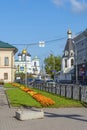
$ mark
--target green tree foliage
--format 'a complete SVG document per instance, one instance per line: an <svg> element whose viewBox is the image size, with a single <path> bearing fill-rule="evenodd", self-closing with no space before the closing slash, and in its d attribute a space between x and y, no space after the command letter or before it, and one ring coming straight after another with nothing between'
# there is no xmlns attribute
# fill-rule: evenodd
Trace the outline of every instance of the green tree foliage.
<svg viewBox="0 0 87 130"><path fill-rule="evenodd" d="M45 69L46 73L51 75L52 76L55 74L53 73L60 71L61 67L61 57L59 56L55 56L52 54L51 54L46 58L45 58L44 62L45 66Z"/></svg>

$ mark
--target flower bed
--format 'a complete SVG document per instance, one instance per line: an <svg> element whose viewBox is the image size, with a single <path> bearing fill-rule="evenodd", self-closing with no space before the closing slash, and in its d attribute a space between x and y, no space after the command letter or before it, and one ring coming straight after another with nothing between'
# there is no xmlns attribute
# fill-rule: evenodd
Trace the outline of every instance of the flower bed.
<svg viewBox="0 0 87 130"><path fill-rule="evenodd" d="M38 93L31 96L36 99L36 100L40 102L43 107L47 106L52 105L55 103L51 98L48 98Z"/></svg>
<svg viewBox="0 0 87 130"><path fill-rule="evenodd" d="M36 100L39 102L40 102L40 104L44 107L55 104L55 102L50 98L46 97L41 94L36 92L31 89L17 83L12 83L13 86L18 87L23 91L29 94Z"/></svg>

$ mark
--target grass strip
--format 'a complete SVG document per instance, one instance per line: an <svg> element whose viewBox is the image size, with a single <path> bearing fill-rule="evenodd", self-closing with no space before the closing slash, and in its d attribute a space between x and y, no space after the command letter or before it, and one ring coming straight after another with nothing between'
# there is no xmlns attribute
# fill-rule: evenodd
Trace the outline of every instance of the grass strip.
<svg viewBox="0 0 87 130"><path fill-rule="evenodd" d="M76 100L75 100L61 96L54 94L44 91L38 90L39 89L34 89L34 91L35 91L42 94L43 95L52 99L53 99L54 102L55 100L55 104L48 107L56 108L65 107L82 107L84 103L85 102L83 102Z"/></svg>
<svg viewBox="0 0 87 130"><path fill-rule="evenodd" d="M34 99L27 93L24 92L18 88L16 89L11 89L7 90L9 89L6 90L8 97L10 101L10 104L13 106L28 106L41 108L42 107L41 104ZM68 107L82 107L84 103L76 100L68 99L70 98L61 97L57 95L43 91L36 89L32 89L35 91L45 96L54 100L55 102L55 104L47 107L51 108L49 107L53 108ZM11 85L10 87L12 87Z"/></svg>
<svg viewBox="0 0 87 130"><path fill-rule="evenodd" d="M41 104L34 99L28 94L24 92L18 88L16 89L7 89L6 91L9 101L10 105L14 107L27 106L41 108Z"/></svg>

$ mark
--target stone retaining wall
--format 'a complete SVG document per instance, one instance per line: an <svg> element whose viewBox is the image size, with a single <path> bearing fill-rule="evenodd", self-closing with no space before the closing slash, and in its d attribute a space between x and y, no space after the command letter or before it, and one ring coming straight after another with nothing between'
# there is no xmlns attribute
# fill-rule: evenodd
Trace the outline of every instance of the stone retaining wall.
<svg viewBox="0 0 87 130"><path fill-rule="evenodd" d="M84 86L72 84L60 84L56 83L54 87L52 84L48 85L45 84L47 83L36 83L34 84L33 85L34 88L39 88L37 89L43 90L48 92L57 94L63 96L74 99L79 100L86 102L87 102L87 86Z"/></svg>

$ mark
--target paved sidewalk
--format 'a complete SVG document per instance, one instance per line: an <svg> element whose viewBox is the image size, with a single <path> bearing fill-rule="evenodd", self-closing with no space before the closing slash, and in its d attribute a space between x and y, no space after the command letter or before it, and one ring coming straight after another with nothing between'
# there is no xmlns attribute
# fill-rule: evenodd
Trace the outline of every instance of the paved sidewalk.
<svg viewBox="0 0 87 130"><path fill-rule="evenodd" d="M87 108L56 108L58 109L54 108L55 109L51 108L48 108L44 109L44 113L45 115L43 119L36 119L24 121L17 120L15 117L15 111L18 109L10 108L9 109L8 103L6 97L6 96L2 87L0 87L0 130L87 130Z"/></svg>

